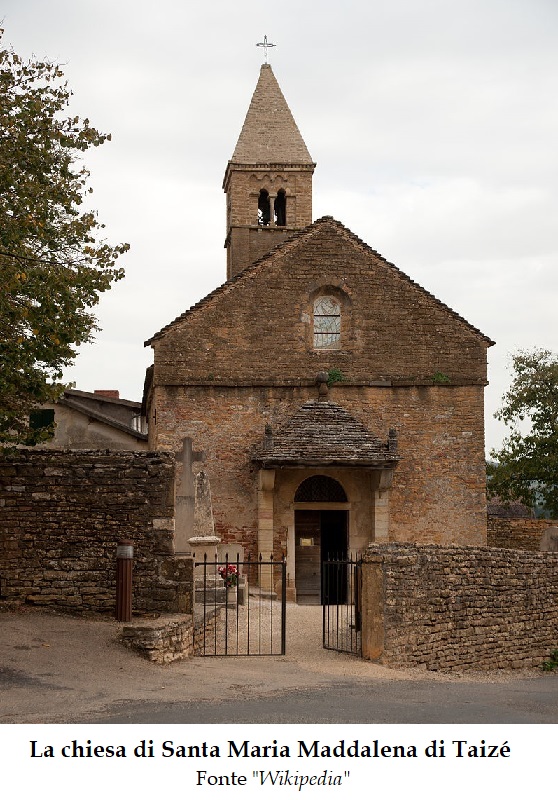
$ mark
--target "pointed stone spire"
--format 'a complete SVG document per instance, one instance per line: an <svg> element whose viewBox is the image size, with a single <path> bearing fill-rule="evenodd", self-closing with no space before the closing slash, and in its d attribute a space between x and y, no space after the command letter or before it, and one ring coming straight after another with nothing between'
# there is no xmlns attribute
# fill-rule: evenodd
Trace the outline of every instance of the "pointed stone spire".
<svg viewBox="0 0 558 800"><path fill-rule="evenodd" d="M237 143L231 161L235 163L252 164L286 163L299 164L313 164L312 159L277 81L269 64L262 64L260 71L260 75Z"/></svg>
<svg viewBox="0 0 558 800"><path fill-rule="evenodd" d="M225 243L227 251L227 279L232 278L296 231L312 223L312 177L315 166L272 70L268 64L263 64L255 90L233 155L226 168L223 185L227 198L227 233Z"/></svg>

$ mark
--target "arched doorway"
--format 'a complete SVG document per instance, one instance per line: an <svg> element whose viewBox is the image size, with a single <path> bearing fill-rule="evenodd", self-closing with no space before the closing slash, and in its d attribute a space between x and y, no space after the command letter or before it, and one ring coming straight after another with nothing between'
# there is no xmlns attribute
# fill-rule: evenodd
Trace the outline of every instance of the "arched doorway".
<svg viewBox="0 0 558 800"><path fill-rule="evenodd" d="M331 597L324 597L324 562L331 560L345 560L347 556L348 526L348 509L338 507L347 504L347 496L341 484L333 478L323 475L317 475L306 479L299 486L295 494L295 581L297 602L303 604L317 604L331 601ZM342 598L335 598L335 602L342 602Z"/></svg>

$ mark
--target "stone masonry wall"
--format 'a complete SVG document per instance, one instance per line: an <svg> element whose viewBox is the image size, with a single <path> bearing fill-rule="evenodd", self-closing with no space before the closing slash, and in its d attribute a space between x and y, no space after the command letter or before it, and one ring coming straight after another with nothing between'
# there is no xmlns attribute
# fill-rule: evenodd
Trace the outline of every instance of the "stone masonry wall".
<svg viewBox="0 0 558 800"><path fill-rule="evenodd" d="M363 569L363 649L364 656L394 666L422 666L432 670L499 669L534 667L540 665L558 645L558 553L535 553L502 549L403 545L372 545L366 554Z"/></svg>
<svg viewBox="0 0 558 800"><path fill-rule="evenodd" d="M115 605L116 545L120 539L131 539L134 545L133 606L134 611L191 612L192 578L191 560L174 559L174 486L175 464L172 454L150 452L22 450L0 458L0 600L49 606L76 611L114 611Z"/></svg>
<svg viewBox="0 0 558 800"><path fill-rule="evenodd" d="M543 533L549 526L557 526L558 522L545 519L513 518L504 518L492 517L488 515L488 546L533 551L538 552Z"/></svg>
<svg viewBox="0 0 558 800"><path fill-rule="evenodd" d="M219 385L297 384L312 385L319 370L340 369L348 384L369 385L379 382L432 385L432 377L437 374L454 385L485 385L487 341L457 316L336 223L324 221L310 227L240 277L216 289L152 343L155 350L154 385L212 384ZM318 294L334 295L341 304L341 337L339 349L315 350L313 336L313 301Z"/></svg>
<svg viewBox="0 0 558 800"><path fill-rule="evenodd" d="M331 389L329 399L345 408L382 440L386 438L390 427L397 428L400 463L395 471L389 502L390 540L428 543L486 545L485 463L483 442L482 387L347 387L338 383ZM216 387L163 387L155 389L157 424L157 448L176 452L184 437L191 437L194 450L204 453L204 462L194 465L194 471L202 468L210 480L216 531L224 540L241 542L257 557L257 471L251 461L252 449L263 440L265 423L276 429L306 401L318 397L316 388ZM283 530L275 529L276 555L280 556L285 535ZM340 471L335 477L344 485L350 503L357 502ZM361 519L363 530L373 539L372 521ZM359 498L372 511L372 498ZM276 513L276 523L285 524ZM297 470L301 482L306 476ZM294 504L290 515L294 525ZM290 501L294 503L294 489Z"/></svg>

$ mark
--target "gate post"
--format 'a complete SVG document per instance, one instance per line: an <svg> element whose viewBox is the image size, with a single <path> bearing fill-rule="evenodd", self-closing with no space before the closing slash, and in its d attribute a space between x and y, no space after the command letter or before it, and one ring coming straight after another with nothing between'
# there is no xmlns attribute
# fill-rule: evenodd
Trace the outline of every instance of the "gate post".
<svg viewBox="0 0 558 800"><path fill-rule="evenodd" d="M383 557L379 555L365 554L362 562L361 607L361 625L362 657L369 660L379 660L384 650L385 623L384 618L383 577Z"/></svg>
<svg viewBox="0 0 558 800"><path fill-rule="evenodd" d="M132 577L133 555L133 543L129 540L121 540L117 545L116 557L117 561L116 590L116 620L120 622L130 622L132 618Z"/></svg>

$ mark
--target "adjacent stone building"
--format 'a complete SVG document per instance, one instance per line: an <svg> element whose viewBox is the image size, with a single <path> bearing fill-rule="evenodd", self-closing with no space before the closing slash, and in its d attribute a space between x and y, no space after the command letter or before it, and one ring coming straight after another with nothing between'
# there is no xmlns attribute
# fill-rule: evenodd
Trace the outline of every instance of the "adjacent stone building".
<svg viewBox="0 0 558 800"><path fill-rule="evenodd" d="M210 481L216 532L227 542L242 543L252 555L286 554L290 588L298 599L319 595L320 563L326 555L364 549L371 541L486 545L486 519L483 394L486 378L486 350L493 342L330 216L311 223L312 175L315 166L269 65L264 65L224 182L227 204L227 281L147 341L154 351L154 366L148 370L144 403L149 423L149 449L179 451L186 438L195 471L203 468ZM190 532L177 527L176 549L185 549Z"/></svg>
<svg viewBox="0 0 558 800"><path fill-rule="evenodd" d="M53 428L52 438L36 446L42 448L56 449L65 448L75 450L107 449L114 450L147 450L147 434L144 429L141 412L141 403L120 398L118 390L97 390L93 392L86 392L67 388L55 403L46 403L31 413L30 424L39 427L50 424Z"/></svg>

